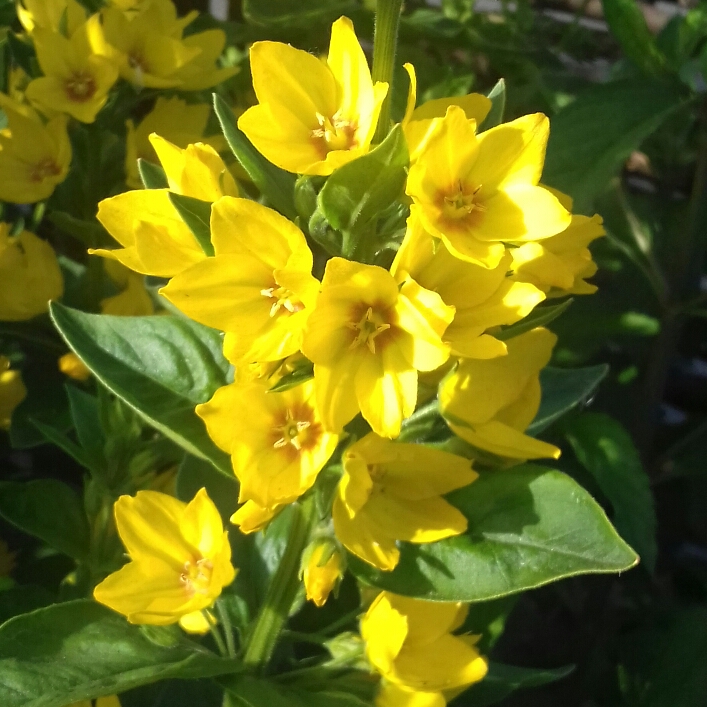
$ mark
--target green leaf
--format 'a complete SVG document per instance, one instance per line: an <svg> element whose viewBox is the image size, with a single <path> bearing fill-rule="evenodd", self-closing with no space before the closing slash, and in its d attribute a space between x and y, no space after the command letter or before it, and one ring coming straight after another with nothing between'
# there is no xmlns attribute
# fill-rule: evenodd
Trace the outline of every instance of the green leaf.
<svg viewBox="0 0 707 707"><path fill-rule="evenodd" d="M54 602L54 596L46 589L40 586L27 584L20 586L13 586L0 591L0 626L11 618L18 615L29 612L50 604Z"/></svg>
<svg viewBox="0 0 707 707"><path fill-rule="evenodd" d="M553 118L542 182L568 193L574 200L574 212L585 213L592 209L594 198L605 189L608 182L617 173L628 156L674 112L683 105L683 96L677 89L656 81L632 78L592 87L581 93L575 101Z"/></svg>
<svg viewBox="0 0 707 707"><path fill-rule="evenodd" d="M302 365L298 366L288 373L282 376L269 390L269 392L282 392L298 386L314 377L313 369L313 365L310 361L305 360Z"/></svg>
<svg viewBox="0 0 707 707"><path fill-rule="evenodd" d="M214 256L214 250L211 240L210 224L211 210L211 203L198 199L169 192L169 199L179 214L181 218L191 231L195 237L203 251L208 256Z"/></svg>
<svg viewBox="0 0 707 707"><path fill-rule="evenodd" d="M607 415L596 413L586 413L564 424L564 432L581 464L590 472L611 504L614 511L613 520L622 537L636 549L649 571L654 570L657 553L656 536L656 520L653 500L648 477L642 465L637 451L630 436L620 423Z"/></svg>
<svg viewBox="0 0 707 707"><path fill-rule="evenodd" d="M317 23L329 23L341 15L356 9L358 5L352 0L244 0L242 10L245 19L250 23L259 25L292 28L292 26L304 26L308 28Z"/></svg>
<svg viewBox="0 0 707 707"><path fill-rule="evenodd" d="M68 213L60 211L53 211L47 216L48 220L64 232L73 237L79 240L89 247L98 247L106 238L106 230L96 221L91 221L80 219Z"/></svg>
<svg viewBox="0 0 707 707"><path fill-rule="evenodd" d="M138 158L138 170L142 181L146 189L155 189L168 188L169 184L163 168L148 161L142 158Z"/></svg>
<svg viewBox="0 0 707 707"><path fill-rule="evenodd" d="M658 76L664 73L667 60L660 50L653 35L647 25L643 14L636 0L602 0L604 15L606 21L612 33L618 41L626 55L630 59L646 74Z"/></svg>
<svg viewBox="0 0 707 707"><path fill-rule="evenodd" d="M558 471L530 463L501 471L484 472L469 486L451 494L447 497L469 520L468 532L436 543L417 545L402 542L400 564L391 572L380 572L352 556L348 557L350 569L365 583L400 594L438 601L484 601L538 587L562 578L585 574L621 572L634 566L639 559L618 535L599 506L584 489L568 476Z"/></svg>
<svg viewBox="0 0 707 707"><path fill-rule="evenodd" d="M574 408L586 402L591 396L609 371L608 365L603 364L584 368L572 369L564 369L547 366L541 371L540 376L542 395L540 407L533 421L526 431L527 434L536 435L545 429L556 420Z"/></svg>
<svg viewBox="0 0 707 707"><path fill-rule="evenodd" d="M88 314L52 302L50 312L55 325L69 346L89 368L99 381L160 432L190 453L207 460L228 475L232 474L229 457L219 450L208 437L203 423L195 414L193 407L210 399L216 389L226 384L229 365L221 353L222 338L218 332L181 317L165 316L141 317L124 317Z"/></svg>
<svg viewBox="0 0 707 707"><path fill-rule="evenodd" d="M537 307L526 317L520 321L504 328L493 334L495 338L505 341L520 335L540 326L546 326L568 309L574 300L570 298L559 304L539 307Z"/></svg>
<svg viewBox="0 0 707 707"><path fill-rule="evenodd" d="M90 551L90 542L88 522L81 500L71 488L64 483L51 479L23 482L0 482L0 515L7 521L23 531L41 540L57 550L77 560L86 560Z"/></svg>
<svg viewBox="0 0 707 707"><path fill-rule="evenodd" d="M105 442L105 434L101 424L101 419L98 401L96 397L81 390L74 385L66 385L66 389L73 423L81 448L92 466L96 467L105 464L104 446Z"/></svg>
<svg viewBox="0 0 707 707"><path fill-rule="evenodd" d="M0 703L5 707L61 707L76 702L119 693L138 686L172 677L185 678L210 677L237 671L241 665L235 661L222 658L183 638L179 638L174 646L164 647L148 640L139 628L128 623L125 618L90 600L79 600L47 607L12 619L0 627Z"/></svg>
<svg viewBox="0 0 707 707"><path fill-rule="evenodd" d="M473 707L486 707L499 703L514 691L520 689L539 686L561 680L573 672L575 666L571 665L553 669L536 669L511 666L490 661L488 673L481 683L474 684L465 694L465 700Z"/></svg>
<svg viewBox="0 0 707 707"><path fill-rule="evenodd" d="M42 423L37 420L33 420L34 425L42 435L45 441L56 446L74 459L75 461L88 470L94 469L94 465L91 458L86 454L84 450L61 431L49 425Z"/></svg>
<svg viewBox="0 0 707 707"><path fill-rule="evenodd" d="M238 127L232 110L220 96L214 93L214 107L224 135L233 153L254 183L272 206L289 219L294 221L297 216L294 199L295 177L272 164L262 156Z"/></svg>
<svg viewBox="0 0 707 707"><path fill-rule="evenodd" d="M379 146L370 152L342 166L330 176L318 196L318 207L332 227L342 232L353 233L359 232L403 194L409 160L409 155L401 126L397 125Z"/></svg>
<svg viewBox="0 0 707 707"><path fill-rule="evenodd" d="M506 87L504 79L500 79L486 96L491 100L492 105L490 110L480 127L478 129L478 133L497 126L502 122L505 111L506 99Z"/></svg>

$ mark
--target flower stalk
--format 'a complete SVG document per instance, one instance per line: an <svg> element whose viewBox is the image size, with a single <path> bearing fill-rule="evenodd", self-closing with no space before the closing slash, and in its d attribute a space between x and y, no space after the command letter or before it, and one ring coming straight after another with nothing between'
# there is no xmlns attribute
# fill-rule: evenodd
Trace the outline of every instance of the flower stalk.
<svg viewBox="0 0 707 707"><path fill-rule="evenodd" d="M378 0L377 5L375 22L372 79L374 83L378 81L388 83L389 89L380 111L377 127L373 140L374 143L379 143L384 139L389 130L393 72L397 45L399 23L402 5L402 0Z"/></svg>

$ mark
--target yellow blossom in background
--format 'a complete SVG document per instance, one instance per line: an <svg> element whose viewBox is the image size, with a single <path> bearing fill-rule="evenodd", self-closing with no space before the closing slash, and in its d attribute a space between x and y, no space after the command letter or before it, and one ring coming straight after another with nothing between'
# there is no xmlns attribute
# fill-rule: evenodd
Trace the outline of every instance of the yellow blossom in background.
<svg viewBox="0 0 707 707"><path fill-rule="evenodd" d="M419 216L426 230L443 241L453 255L489 268L497 267L506 251L504 243L534 241L555 235L569 226L571 216L550 191L538 185L544 162L545 149L549 132L549 120L541 114L528 115L476 135L476 122L466 118L463 108L450 105L444 117L431 119L437 124L415 163L411 166L406 191L419 206Z"/></svg>
<svg viewBox="0 0 707 707"><path fill-rule="evenodd" d="M527 243L511 250L513 261L511 269L515 280L532 283L544 291L551 297L569 294L591 294L598 290L596 286L586 282L586 278L592 277L598 269L588 246L592 241L605 235L601 216L595 214L591 217L580 215L572 215L571 223L563 232L542 241ZM572 208L571 198L555 190L551 190L569 212Z"/></svg>
<svg viewBox="0 0 707 707"><path fill-rule="evenodd" d="M400 553L396 542L428 543L463 533L467 527L467 519L441 496L471 483L478 477L467 459L417 444L399 443L383 439L371 433L348 448L342 456L344 474L339 484L333 506L333 519L336 536L351 553L380 570L390 571L398 564Z"/></svg>
<svg viewBox="0 0 707 707"><path fill-rule="evenodd" d="M210 29L184 38L183 42L186 47L200 50L193 59L178 69L175 75L180 81L179 90L186 91L199 91L219 85L239 72L239 67L218 67L217 62L226 44L226 35L221 29Z"/></svg>
<svg viewBox="0 0 707 707"><path fill-rule="evenodd" d="M531 459L547 457L558 458L561 450L554 446L523 434L536 415L540 404L541 392L539 373L549 361L557 337L545 328L537 328L506 341L508 352L506 356L488 360L465 359L440 385L439 394L440 407L452 430L460 437L474 446L501 456L519 459Z"/></svg>
<svg viewBox="0 0 707 707"><path fill-rule="evenodd" d="M29 319L47 311L49 301L60 298L63 292L63 277L56 256L50 244L27 231L22 231L16 238L9 235L10 226L6 223L0 223L0 321L20 321Z"/></svg>
<svg viewBox="0 0 707 707"><path fill-rule="evenodd" d="M224 349L229 360L247 363L279 360L297 352L301 345L303 329L317 297L319 283L311 274L313 257L302 232L291 222L273 210L247 199L224 197L213 204L211 215L211 233L215 256L204 260L175 277L159 292L189 317L201 323L227 332Z"/></svg>
<svg viewBox="0 0 707 707"><path fill-rule="evenodd" d="M311 381L282 392L270 392L266 383L258 381L249 384L232 384L219 388L209 402L196 406L196 412L205 422L209 435L219 447L230 455L234 472L240 483L239 502L253 501L261 508L265 509L293 502L312 486L317 476L336 448L339 437L324 430L314 405L313 385Z"/></svg>
<svg viewBox="0 0 707 707"><path fill-rule="evenodd" d="M121 707L119 699L116 695L111 695L113 696L99 697L95 701L87 700L82 701L66 706L69 707Z"/></svg>
<svg viewBox="0 0 707 707"><path fill-rule="evenodd" d="M130 557L129 563L102 581L94 590L94 597L97 601L126 616L129 622L139 624L167 625L178 622L187 629L196 632L208 631L208 622L201 612L213 604L225 586L229 585L235 577L229 541L218 511L205 490L201 489L190 503L186 504L168 495L153 491L139 491L134 497L122 495L115 503L114 510L117 529Z"/></svg>
<svg viewBox="0 0 707 707"><path fill-rule="evenodd" d="M372 666L385 680L383 700L377 700L376 705L387 707L428 707L447 704L443 694L448 691L458 691L484 678L488 669L488 663L475 646L480 636L452 634L464 624L468 609L460 603L429 602L383 592L373 602L361 622L361 634L365 644L366 655ZM415 697L403 693L423 693Z"/></svg>
<svg viewBox="0 0 707 707"><path fill-rule="evenodd" d="M10 360L3 356L0 356L0 430L8 430L10 427L12 414L17 406L22 402L26 396L27 392L23 382L20 371L10 369Z"/></svg>
<svg viewBox="0 0 707 707"><path fill-rule="evenodd" d="M401 284L409 277L426 289L437 292L445 303L455 308L454 319L445 332L444 340L449 343L453 355L476 358L492 358L506 353L506 344L485 332L493 327L515 323L529 314L535 306L545 298L544 293L532 284L516 282L506 276L511 266L512 257L507 252L495 268L486 268L454 257L442 242L425 231L418 216L419 207L412 205L405 237L390 270Z"/></svg>
<svg viewBox="0 0 707 707"><path fill-rule="evenodd" d="M148 137L154 132L178 147L185 148L191 143L206 142L219 150L225 141L220 134L211 138L203 138L211 109L210 104L200 103L190 104L179 98L174 97L168 98L158 97L153 108L136 127L132 120L127 121L126 161L125 166L128 186L134 189L141 189L143 185L139 174L137 160L141 158L154 164L158 162L157 155Z"/></svg>
<svg viewBox="0 0 707 707"><path fill-rule="evenodd" d="M116 295L103 299L100 304L102 313L117 316L147 316L153 314L155 310L153 301L145 287L143 276L130 270L115 260L105 259L104 264L104 269L111 279L121 291Z"/></svg>
<svg viewBox="0 0 707 707"><path fill-rule="evenodd" d="M454 314L453 308L445 305L440 296L408 279L400 288L389 272L379 267L352 262L336 257L327 262L320 295L308 322L301 350L314 364L314 375L318 406L327 428L338 432L360 411L376 433L388 437L397 437L403 419L413 413L417 397L417 372L432 370L443 364L449 356L449 348L441 339Z"/></svg>
<svg viewBox="0 0 707 707"><path fill-rule="evenodd" d="M150 141L166 174L170 190L175 193L211 202L217 201L223 196L238 197L238 188L233 177L214 148L202 143L190 144L183 150L157 134L151 134Z"/></svg>
<svg viewBox="0 0 707 707"><path fill-rule="evenodd" d="M58 359L58 368L63 374L72 379L83 382L90 378L91 372L85 364L80 360L76 354L72 352L68 352Z"/></svg>
<svg viewBox="0 0 707 707"><path fill-rule="evenodd" d="M17 15L22 25L27 32L32 34L35 29L39 28L59 33L64 22L68 36L72 35L76 29L86 21L87 13L84 7L76 0L17 0Z"/></svg>
<svg viewBox="0 0 707 707"><path fill-rule="evenodd" d="M279 42L256 42L250 49L250 61L254 88L259 104L245 111L238 120L238 126L266 158L283 169L300 174L329 175L336 168L368 151L376 126L381 106L389 86L384 83L373 84L367 62L349 19L342 17L333 24L328 57L325 62L308 53Z"/></svg>
<svg viewBox="0 0 707 707"><path fill-rule="evenodd" d="M303 576L307 600L313 601L317 607L322 607L326 602L331 592L343 576L344 571L343 562L341 554L331 541L317 542L310 552L304 565Z"/></svg>
<svg viewBox="0 0 707 707"><path fill-rule="evenodd" d="M451 104L462 108L467 118L475 121L477 126L481 124L488 114L491 107L491 100L481 94L469 94L464 96L433 99L416 108L417 88L416 74L413 66L409 63L404 66L408 73L410 81L410 87L406 112L403 122L404 133L408 147L411 164L415 162L425 147L429 139L434 133L435 128L439 126L439 121L433 121L434 118L442 118Z"/></svg>
<svg viewBox="0 0 707 707"><path fill-rule="evenodd" d="M0 131L0 200L21 204L32 203L46 199L67 176L72 155L71 146L67 131L67 117L63 115L54 116L46 125L30 107L19 104L0 93L0 106L7 116L8 127Z"/></svg>
<svg viewBox="0 0 707 707"><path fill-rule="evenodd" d="M162 277L171 277L206 257L190 229L182 220L169 199L169 192L165 189L129 191L99 202L97 218L115 240L122 245L123 249L90 249L89 253L116 260L137 273Z"/></svg>
<svg viewBox="0 0 707 707"><path fill-rule="evenodd" d="M95 15L75 31L69 38L48 29L36 29L32 37L38 60L44 76L31 81L26 90L27 98L34 106L50 115L57 112L66 113L84 123L91 123L106 102L110 90L118 77L117 68L106 58L92 53L90 34L102 31Z"/></svg>

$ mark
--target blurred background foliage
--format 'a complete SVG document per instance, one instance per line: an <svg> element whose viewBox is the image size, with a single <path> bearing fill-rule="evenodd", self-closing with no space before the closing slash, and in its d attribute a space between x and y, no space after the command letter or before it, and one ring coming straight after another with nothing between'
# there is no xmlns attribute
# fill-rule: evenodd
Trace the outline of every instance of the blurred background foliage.
<svg viewBox="0 0 707 707"><path fill-rule="evenodd" d="M543 182L573 196L576 212L602 214L608 235L591 246L600 269L593 281L600 287L595 297L577 298L552 328L560 337L553 366L610 364L610 371L593 400L551 429L552 440L563 448L562 465L602 503L622 534L644 558L641 566L621 577L601 576L570 579L516 598L474 606L471 616L487 627L487 646L494 661L547 671L490 678L452 703L459 705L550 706L703 707L707 702L707 289L704 254L707 247L707 3L637 3L633 0L500 1L492 0L406 0L392 110L400 119L409 87L401 63L411 61L417 69L420 100L491 90L502 77L506 85L506 120L537 110L550 115L552 128ZM319 54L327 48L330 22L343 13L351 17L368 50L373 31L373 0L235 0L210 3L220 20L203 14L188 31L219 25L229 36L229 60L244 69L218 90L237 110L252 103L246 46L259 38L286 41ZM18 338L28 350L26 380L34 385L13 424L11 446L0 436L0 465L15 480L52 476L77 485L81 475L71 457L46 444L33 418L67 430L73 422L55 357L65 351L48 330L46 338L19 325L1 324L0 343ZM33 585L0 592L0 617L49 602L73 563L0 521L0 535L9 545L0 549L0 575L12 573L17 583ZM54 209L62 212L61 201L87 204L84 221L69 224L90 243L99 228L90 205L122 189L123 141L93 143L97 133L85 125L75 134L75 157L84 167L55 194ZM116 441L108 459L138 475L150 466L152 450L140 438L140 424L125 410L104 400L103 425ZM123 701L127 705L209 704L208 695L194 686L173 688L168 682ZM31 60L10 29L0 37L1 76L7 77L9 68ZM82 262L81 243L67 237L56 217L45 234ZM0 0L0 22L17 30L13 0ZM66 272L69 303L72 280L91 279L91 269ZM206 2L179 0L180 11L210 9ZM509 684L534 688L510 694ZM64 583L58 591L71 597L71 586ZM146 108L126 101L138 114ZM84 0L93 10L100 2Z"/></svg>

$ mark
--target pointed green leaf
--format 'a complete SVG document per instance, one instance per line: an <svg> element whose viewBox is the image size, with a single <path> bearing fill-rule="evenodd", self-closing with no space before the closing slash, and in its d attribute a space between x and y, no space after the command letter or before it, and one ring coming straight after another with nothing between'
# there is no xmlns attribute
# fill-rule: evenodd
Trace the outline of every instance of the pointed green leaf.
<svg viewBox="0 0 707 707"><path fill-rule="evenodd" d="M154 164L142 158L138 158L138 170L142 181L146 189L155 189L168 188L168 181L165 173L162 167Z"/></svg>
<svg viewBox="0 0 707 707"><path fill-rule="evenodd" d="M448 498L469 520L468 531L462 535L429 544L401 544L400 564L391 572L381 572L350 555L349 567L365 583L400 594L438 601L482 601L535 588L562 578L584 574L621 572L634 566L638 561L637 556L615 531L601 508L581 486L568 476L556 470L529 464L500 471L485 472L470 486L450 494Z"/></svg>
<svg viewBox="0 0 707 707"><path fill-rule="evenodd" d="M0 482L0 516L25 532L41 540L57 550L77 560L82 560L88 557L90 544L88 523L82 503L77 495L67 484L51 479L23 482Z"/></svg>
<svg viewBox="0 0 707 707"><path fill-rule="evenodd" d="M295 177L272 164L262 156L238 127L232 110L220 96L214 93L214 108L223 132L231 150L257 187L274 208L291 220L297 217L294 199Z"/></svg>
<svg viewBox="0 0 707 707"><path fill-rule="evenodd" d="M93 462L89 455L78 445L65 434L61 431L49 425L43 423L37 420L31 420L47 442L56 446L74 459L74 460L89 471L93 468Z"/></svg>
<svg viewBox="0 0 707 707"><path fill-rule="evenodd" d="M211 240L210 224L211 210L211 203L206 201L186 196L168 192L169 199L198 242L204 253L208 256L214 256L214 250Z"/></svg>
<svg viewBox="0 0 707 707"><path fill-rule="evenodd" d="M506 99L506 87L504 79L500 79L487 95L491 101L492 105L490 110L480 127L477 130L481 132L497 126L503 121L505 111Z"/></svg>
<svg viewBox="0 0 707 707"><path fill-rule="evenodd" d="M47 607L11 619L0 627L0 703L5 707L60 707L80 701L123 692L138 686L169 678L199 678L226 674L240 669L240 663L220 657L181 636L167 648L147 639L139 627L129 624L125 618L90 600L79 600Z"/></svg>
<svg viewBox="0 0 707 707"><path fill-rule="evenodd" d="M86 314L52 302L50 310L55 325L69 346L105 386L143 417L147 422L190 453L208 460L225 473L231 474L230 459L211 442L202 421L194 413L195 406L210 399L217 388L226 384L229 365L221 353L222 338L218 332L181 317L168 316L124 317Z"/></svg>
<svg viewBox="0 0 707 707"><path fill-rule="evenodd" d="M98 400L95 396L85 392L74 385L67 385L66 389L73 423L80 445L87 458L94 467L105 463L104 449L105 441L105 434L101 422Z"/></svg>

